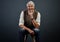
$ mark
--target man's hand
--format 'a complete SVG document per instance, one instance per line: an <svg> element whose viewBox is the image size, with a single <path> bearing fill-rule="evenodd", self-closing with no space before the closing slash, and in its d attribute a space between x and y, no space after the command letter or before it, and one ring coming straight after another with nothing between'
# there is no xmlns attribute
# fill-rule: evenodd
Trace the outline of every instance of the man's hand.
<svg viewBox="0 0 60 42"><path fill-rule="evenodd" d="M34 31L30 29L23 25L19 25L20 27L26 30L32 35L34 35Z"/></svg>
<svg viewBox="0 0 60 42"><path fill-rule="evenodd" d="M27 31L33 36L34 36L34 31L32 30Z"/></svg>

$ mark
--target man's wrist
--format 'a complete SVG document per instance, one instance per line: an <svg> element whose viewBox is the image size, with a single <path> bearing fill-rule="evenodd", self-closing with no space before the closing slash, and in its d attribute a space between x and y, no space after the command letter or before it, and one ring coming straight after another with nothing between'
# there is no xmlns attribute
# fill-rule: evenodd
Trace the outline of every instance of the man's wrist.
<svg viewBox="0 0 60 42"><path fill-rule="evenodd" d="M31 20L36 20L33 18L31 18Z"/></svg>
<svg viewBox="0 0 60 42"><path fill-rule="evenodd" d="M31 18L31 20L34 20L34 18Z"/></svg>

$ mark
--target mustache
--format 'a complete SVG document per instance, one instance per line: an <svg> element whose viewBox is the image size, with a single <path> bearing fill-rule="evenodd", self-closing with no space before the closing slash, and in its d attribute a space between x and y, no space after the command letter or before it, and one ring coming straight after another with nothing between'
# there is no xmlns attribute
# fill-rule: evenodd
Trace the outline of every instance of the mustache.
<svg viewBox="0 0 60 42"><path fill-rule="evenodd" d="M34 10L34 8L30 8L27 10Z"/></svg>

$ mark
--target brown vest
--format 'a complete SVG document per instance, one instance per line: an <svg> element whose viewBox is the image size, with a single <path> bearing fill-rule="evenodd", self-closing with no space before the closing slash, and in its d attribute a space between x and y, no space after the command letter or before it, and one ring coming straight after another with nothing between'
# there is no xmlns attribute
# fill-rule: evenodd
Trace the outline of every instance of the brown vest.
<svg viewBox="0 0 60 42"><path fill-rule="evenodd" d="M28 14L28 11L26 9L24 12L24 25L29 28L35 28L32 23L30 18ZM33 14L33 17L36 21L37 15L37 11L35 10Z"/></svg>

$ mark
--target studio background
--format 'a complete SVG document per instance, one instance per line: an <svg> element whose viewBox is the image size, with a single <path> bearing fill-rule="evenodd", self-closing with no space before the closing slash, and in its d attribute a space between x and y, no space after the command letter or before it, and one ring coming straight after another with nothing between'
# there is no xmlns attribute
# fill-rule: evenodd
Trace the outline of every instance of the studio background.
<svg viewBox="0 0 60 42"><path fill-rule="evenodd" d="M19 29L18 25L19 21L20 13L22 10L26 9L26 3L30 0L0 0L0 4L1 2L0 7L0 42L19 42L19 41L18 37L19 39L18 32L18 27ZM52 42L60 39L58 39L59 37L59 0L31 0L35 2L36 8L41 14L41 22L40 31L41 33L40 32L41 36L41 42Z"/></svg>

